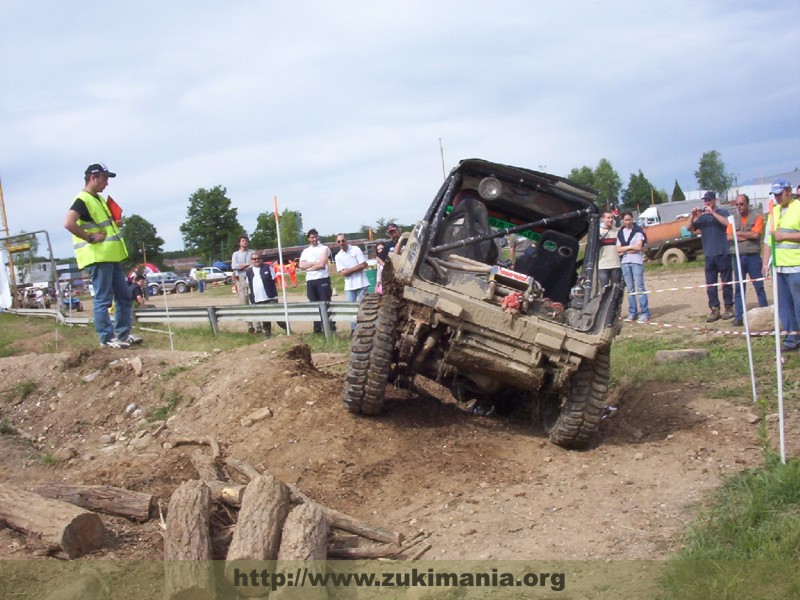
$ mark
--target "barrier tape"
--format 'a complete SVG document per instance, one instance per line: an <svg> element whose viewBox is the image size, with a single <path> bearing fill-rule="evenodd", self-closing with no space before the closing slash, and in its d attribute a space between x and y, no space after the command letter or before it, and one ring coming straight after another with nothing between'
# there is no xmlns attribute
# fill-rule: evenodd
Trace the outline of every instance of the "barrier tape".
<svg viewBox="0 0 800 600"><path fill-rule="evenodd" d="M741 280L733 280L729 282L718 282L711 284L702 284L693 286L689 286L666 288L655 290L648 290L641 292L628 292L628 295L643 295L673 291L680 291L713 287L719 287L727 285L733 285L738 286ZM749 282L761 282L766 281L770 277L763 277L755 279L746 279L742 281L745 285Z"/></svg>

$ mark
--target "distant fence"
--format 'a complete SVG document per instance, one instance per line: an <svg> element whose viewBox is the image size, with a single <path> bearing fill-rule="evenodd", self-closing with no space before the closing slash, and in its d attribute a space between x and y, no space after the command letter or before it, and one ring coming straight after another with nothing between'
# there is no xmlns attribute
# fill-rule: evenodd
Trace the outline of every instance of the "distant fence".
<svg viewBox="0 0 800 600"><path fill-rule="evenodd" d="M219 324L226 322L239 322L286 321L286 314L283 303L282 304L232 305L206 307L138 308L133 310L134 317L139 323L196 322L208 322L216 336L219 331ZM317 303L291 303L287 305L289 322L306 322L321 321L326 338L330 339L333 334L332 322L355 322L358 311L358 302L319 302ZM89 325L92 321L91 317L66 316L58 309L10 309L6 312L26 316L47 317L54 318L63 323L73 325Z"/></svg>
<svg viewBox="0 0 800 600"><path fill-rule="evenodd" d="M220 322L247 322L286 321L286 312L283 304L272 304L214 306L208 307L142 308L134 309L134 318L141 323L198 322L208 322L214 334L218 334ZM317 303L291 303L287 305L289 322L297 321L308 322L321 321L325 336L329 339L333 334L332 322L353 322L357 319L358 304L354 302L319 302Z"/></svg>

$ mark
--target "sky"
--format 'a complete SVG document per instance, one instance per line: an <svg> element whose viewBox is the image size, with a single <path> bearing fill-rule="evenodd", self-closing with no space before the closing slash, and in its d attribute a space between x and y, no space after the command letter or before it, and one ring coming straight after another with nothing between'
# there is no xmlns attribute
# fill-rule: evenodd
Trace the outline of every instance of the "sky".
<svg viewBox="0 0 800 600"><path fill-rule="evenodd" d="M153 223L169 251L184 248L179 226L186 218L189 197L200 188L225 187L245 231L254 230L257 215L274 207L302 211L305 228L316 227L323 235L353 231L385 218L409 225L421 218L448 171L464 158L480 158L566 176L574 168L608 159L624 183L639 170L658 188L671 193L676 180L685 192L697 188L694 175L703 152L718 150L728 172L744 181L800 168L800 2L792 1L683 0L649 1L422 0L350 2L244 0L131 2L4 0L0 5L0 50L3 56L0 113L0 172L10 233L47 229L58 258L72 255L70 236L63 228L64 215L83 184L83 172L90 163L103 162L118 175L106 190L124 209Z"/></svg>

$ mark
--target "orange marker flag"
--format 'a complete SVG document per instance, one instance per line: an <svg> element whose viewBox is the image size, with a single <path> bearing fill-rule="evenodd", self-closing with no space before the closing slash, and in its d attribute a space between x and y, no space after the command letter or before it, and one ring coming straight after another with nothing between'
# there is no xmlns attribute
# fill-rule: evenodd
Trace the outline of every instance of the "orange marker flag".
<svg viewBox="0 0 800 600"><path fill-rule="evenodd" d="M109 195L106 202L111 213L112 217L118 224L122 219L122 214L123 210L121 206Z"/></svg>

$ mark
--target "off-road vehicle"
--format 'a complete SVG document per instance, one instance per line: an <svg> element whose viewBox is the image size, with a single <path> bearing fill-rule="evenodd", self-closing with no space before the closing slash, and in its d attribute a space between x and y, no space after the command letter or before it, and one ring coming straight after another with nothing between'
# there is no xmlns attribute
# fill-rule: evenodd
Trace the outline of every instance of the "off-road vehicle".
<svg viewBox="0 0 800 600"><path fill-rule="evenodd" d="M535 425L542 426L554 444L576 448L588 446L596 436L604 410L610 371L609 348L620 328L619 313L623 290L617 283L598 289L599 217L594 190L550 174L473 159L462 161L448 176L421 222L401 238L400 251L390 256L383 271L383 295L366 295L360 307L352 342L343 403L352 412L373 415L382 411L387 383L412 387L418 374L446 386L457 399L530 409ZM503 258L504 239L510 234L526 237L533 243L512 268Z"/></svg>

